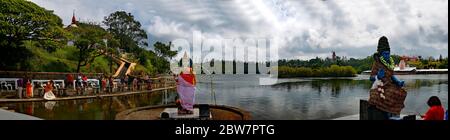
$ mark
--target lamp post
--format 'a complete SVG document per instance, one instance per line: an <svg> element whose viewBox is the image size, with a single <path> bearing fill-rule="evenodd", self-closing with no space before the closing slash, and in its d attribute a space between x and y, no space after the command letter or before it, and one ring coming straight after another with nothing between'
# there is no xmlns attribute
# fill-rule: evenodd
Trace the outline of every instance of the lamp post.
<svg viewBox="0 0 450 140"><path fill-rule="evenodd" d="M110 73L112 73L112 52L109 52L110 56L110 62L109 67L110 65ZM108 42L107 44L108 40L107 39L103 39L104 43L105 41L106 51L108 48Z"/></svg>

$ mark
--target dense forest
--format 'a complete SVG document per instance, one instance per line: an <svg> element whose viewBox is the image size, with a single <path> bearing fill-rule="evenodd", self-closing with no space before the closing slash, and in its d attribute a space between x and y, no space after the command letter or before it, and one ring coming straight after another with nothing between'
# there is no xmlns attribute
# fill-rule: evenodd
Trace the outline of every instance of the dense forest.
<svg viewBox="0 0 450 140"><path fill-rule="evenodd" d="M330 58L324 58L326 59L316 57L316 58L308 60L298 60L300 59L289 60L283 59L278 61L278 66L299 67L304 67L311 68L315 69L323 67L330 67L331 65L346 66L351 66L359 73L366 70L370 70L373 63L373 56L368 56L365 58L356 59L358 58L349 58L341 57L337 56L334 60ZM448 69L448 57L444 58L441 56L437 59L430 57L427 60L419 56L417 61L407 61L407 64L412 67L415 67L419 69L426 69L430 68L441 69ZM399 64L401 56L393 54L395 55L391 55L395 63Z"/></svg>
<svg viewBox="0 0 450 140"><path fill-rule="evenodd" d="M168 59L176 55L178 53L170 50L170 43L157 42L153 45L155 52L149 49L147 33L142 28L140 23L134 19L133 15L124 11L116 11L105 17L102 23L97 23L78 21L73 17L71 25L67 26L63 25L62 19L53 13L53 11L47 10L31 2L23 0L1 0L0 5L0 70L15 71L34 71L57 72L90 72L112 74L119 65L112 62L113 56L124 58L137 64L134 72L139 73L143 72L148 74L165 73L169 71L169 64Z"/></svg>
<svg viewBox="0 0 450 140"><path fill-rule="evenodd" d="M282 78L293 77L350 77L355 76L366 70L370 70L373 63L373 56L368 56L364 58L348 58L336 56L336 59L329 58L325 58L325 59L317 57L309 60L292 59L292 60L283 59L278 61L278 76ZM259 66L265 65L265 67L270 67L271 63L267 62L259 62L227 61L223 60L221 61L213 60L200 64L201 73L210 73L204 70L206 65L210 72L215 74L220 73L225 74L227 68L232 74L241 73L246 74L253 73L260 74ZM415 67L418 69L427 69L431 68L440 69L448 69L448 57L444 58L441 56L437 59L433 58L423 59L422 57L418 57L418 60L414 61L407 61L406 63L411 67ZM397 55L391 55L397 65L400 62L401 56ZM241 67L243 69L240 73L237 69L237 67ZM217 65L219 68L214 67L218 62L221 65ZM227 66L232 67L228 68ZM213 68L211 71L211 67Z"/></svg>

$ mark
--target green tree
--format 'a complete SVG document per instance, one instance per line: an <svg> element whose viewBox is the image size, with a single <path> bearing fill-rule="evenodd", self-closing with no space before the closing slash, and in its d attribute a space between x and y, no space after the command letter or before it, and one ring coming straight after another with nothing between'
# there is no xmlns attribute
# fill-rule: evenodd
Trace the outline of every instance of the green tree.
<svg viewBox="0 0 450 140"><path fill-rule="evenodd" d="M63 26L62 21L58 16L54 15L52 11L47 10L31 2L23 0L0 0L0 60L1 58L0 65L1 69L20 70L27 69L21 66L28 59L26 59L31 53L23 47L24 41L36 41L38 46L42 46L49 50L55 50L55 46L62 46L66 35L62 27Z"/></svg>
<svg viewBox="0 0 450 140"><path fill-rule="evenodd" d="M167 72L170 68L169 60L173 58L177 53L177 51L172 51L170 50L171 42L168 43L170 44L165 44L160 42L156 42L153 46L154 46L156 56L154 59L155 65L162 70L159 70L160 73L163 73Z"/></svg>
<svg viewBox="0 0 450 140"><path fill-rule="evenodd" d="M125 50L127 52L136 52L140 51L140 50L136 48L143 47L148 47L148 45L147 38L148 40L147 34L142 28L141 30L141 26L140 22L135 20L133 15L124 11L117 11L115 12L110 14L109 16L105 17L103 22L107 27L107 31L114 35L114 37L118 40L120 48Z"/></svg>
<svg viewBox="0 0 450 140"><path fill-rule="evenodd" d="M80 23L79 22L78 27L71 27L67 29L73 34L72 40L73 38L73 43L78 49L78 61L77 68L76 72L80 72L80 67L85 66L92 62L96 58L106 53L106 45L104 41L104 39L109 38L111 38L107 31L98 25L96 25L88 23Z"/></svg>
<svg viewBox="0 0 450 140"><path fill-rule="evenodd" d="M155 51L158 56L166 59L170 59L174 57L177 53L177 51L172 51L170 50L170 46L172 45L170 41L169 44L166 45L166 44L160 42L156 42L153 46L154 46Z"/></svg>

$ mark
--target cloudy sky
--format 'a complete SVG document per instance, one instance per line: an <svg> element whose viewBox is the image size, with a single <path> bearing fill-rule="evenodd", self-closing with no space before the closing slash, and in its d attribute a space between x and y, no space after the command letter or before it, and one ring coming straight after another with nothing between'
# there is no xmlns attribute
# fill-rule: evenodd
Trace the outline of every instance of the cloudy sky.
<svg viewBox="0 0 450 140"><path fill-rule="evenodd" d="M155 0L30 0L43 7L52 10L63 19L64 24L69 24L74 9L78 19L85 21L101 22L104 17L117 10L124 10L133 14L149 35L149 40L151 44L156 41L162 41L166 42L182 38L192 41L193 31L200 31L204 38L231 39L265 38L266 39L276 38L280 40L270 45L277 47L279 58L296 59L306 59L317 56L324 58L331 55L331 51L336 51L337 55L342 56L361 58L373 54L376 50L378 38L384 35L389 38L392 53L402 55L417 55L438 57L439 55L448 56L448 0L325 0L255 0L251 1L247 0Z"/></svg>

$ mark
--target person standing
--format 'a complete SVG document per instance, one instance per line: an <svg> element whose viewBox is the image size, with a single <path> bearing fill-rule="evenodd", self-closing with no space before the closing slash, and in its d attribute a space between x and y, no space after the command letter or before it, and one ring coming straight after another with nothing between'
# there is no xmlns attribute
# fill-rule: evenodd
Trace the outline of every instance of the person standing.
<svg viewBox="0 0 450 140"><path fill-rule="evenodd" d="M146 90L151 90L151 82L149 77L147 73L144 77L144 80L146 84Z"/></svg>
<svg viewBox="0 0 450 140"><path fill-rule="evenodd" d="M88 79L86 75L83 75L82 78L83 85L84 89L87 89L88 85Z"/></svg>
<svg viewBox="0 0 450 140"><path fill-rule="evenodd" d="M102 76L101 81L101 91L104 92L105 92L105 91L107 84L106 76Z"/></svg>
<svg viewBox="0 0 450 140"><path fill-rule="evenodd" d="M71 86L75 86L73 84L74 78L72 74L67 74L66 77L66 81L67 85L65 86L68 86L63 88L69 88L71 87L74 88Z"/></svg>
<svg viewBox="0 0 450 140"><path fill-rule="evenodd" d="M112 93L113 91L114 85L114 81L112 76L109 76L109 81L108 79L109 83L109 93Z"/></svg>
<svg viewBox="0 0 450 140"><path fill-rule="evenodd" d="M133 83L134 77L130 75L129 74L128 81L128 86L130 91L134 90L133 89Z"/></svg>
<svg viewBox="0 0 450 140"><path fill-rule="evenodd" d="M124 90L126 88L129 92L130 88L128 87L129 79L128 75L126 75L123 81Z"/></svg>
<svg viewBox="0 0 450 140"><path fill-rule="evenodd" d="M138 82L138 77L134 77L133 80L132 84L133 88L133 91L137 90L138 84L137 86Z"/></svg>
<svg viewBox="0 0 450 140"><path fill-rule="evenodd" d="M44 99L48 100L55 99L56 97L53 92L53 89L54 83L51 79L46 85L44 89L44 94L45 92L44 97Z"/></svg>
<svg viewBox="0 0 450 140"><path fill-rule="evenodd" d="M23 78L19 78L17 81L17 85L18 89L17 88L18 94L19 99L23 98L22 94L23 96L23 90L25 83L24 85L24 81Z"/></svg>
<svg viewBox="0 0 450 140"><path fill-rule="evenodd" d="M31 98L33 95L33 87L30 81L30 79L27 79L26 88L26 98Z"/></svg>
<svg viewBox="0 0 450 140"><path fill-rule="evenodd" d="M81 73L79 73L77 77L75 85L76 89L76 94L78 95L82 95L83 90L81 89L83 88L82 79Z"/></svg>

